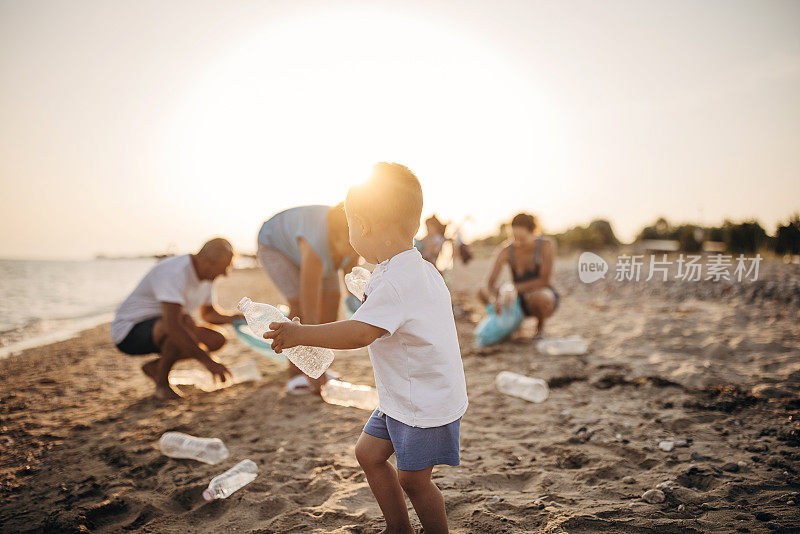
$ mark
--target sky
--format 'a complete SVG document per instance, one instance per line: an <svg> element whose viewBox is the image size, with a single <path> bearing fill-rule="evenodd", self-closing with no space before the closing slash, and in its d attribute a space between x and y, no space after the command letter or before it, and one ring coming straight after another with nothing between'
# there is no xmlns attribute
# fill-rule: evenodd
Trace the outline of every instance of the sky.
<svg viewBox="0 0 800 534"><path fill-rule="evenodd" d="M333 1L8 1L0 0L0 258L88 258L96 254L127 255L196 250L207 237L226 235L240 252L254 252L257 230L271 214L296 205L340 202L350 185L364 181L376 161L397 161L410 167L420 177L425 198L424 215L436 213L474 237L492 232L519 210L535 213L548 234L601 217L611 221L620 239L631 240L642 227L662 215L675 222L718 224L724 219L758 219L770 233L800 207L800 1L577 1L551 2Z"/></svg>

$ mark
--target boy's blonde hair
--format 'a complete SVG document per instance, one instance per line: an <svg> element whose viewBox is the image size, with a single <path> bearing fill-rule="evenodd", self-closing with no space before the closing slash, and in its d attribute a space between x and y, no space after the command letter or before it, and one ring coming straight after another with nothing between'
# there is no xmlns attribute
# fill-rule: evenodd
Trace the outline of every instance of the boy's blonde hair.
<svg viewBox="0 0 800 534"><path fill-rule="evenodd" d="M346 197L345 206L348 211L364 218L380 227L394 227L400 230L405 238L412 239L418 232L423 203L423 196L419 181L413 172L406 167L396 163L381 162L374 165L372 174L367 182L350 188Z"/></svg>

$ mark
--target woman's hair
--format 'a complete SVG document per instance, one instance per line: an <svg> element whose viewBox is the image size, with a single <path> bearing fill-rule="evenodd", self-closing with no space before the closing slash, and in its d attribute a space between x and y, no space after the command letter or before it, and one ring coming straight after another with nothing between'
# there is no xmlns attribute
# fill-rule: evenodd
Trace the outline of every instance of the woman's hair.
<svg viewBox="0 0 800 534"><path fill-rule="evenodd" d="M536 218L533 215L525 213L519 213L514 216L511 222L511 227L520 227L524 228L530 232L534 232L538 226Z"/></svg>
<svg viewBox="0 0 800 534"><path fill-rule="evenodd" d="M329 234L333 241L349 240L349 231L348 224L344 208L344 202L340 202L340 203L330 208L327 216L328 230Z"/></svg>

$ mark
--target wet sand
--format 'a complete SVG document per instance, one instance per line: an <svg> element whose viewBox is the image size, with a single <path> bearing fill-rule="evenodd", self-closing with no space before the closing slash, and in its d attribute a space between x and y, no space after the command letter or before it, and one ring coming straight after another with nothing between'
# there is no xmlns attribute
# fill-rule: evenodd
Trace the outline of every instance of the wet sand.
<svg viewBox="0 0 800 534"><path fill-rule="evenodd" d="M794 293L799 275L795 266L777 264L764 270L763 290L681 285L627 284L601 281L587 287L576 280L573 261L561 260L555 273L563 304L546 329L550 336L582 335L590 341L590 353L576 357L541 355L526 336L486 349L474 349L471 335L480 311L470 294L487 270L485 259L457 269L449 282L462 316L457 319L471 405L462 423L462 466L435 469L434 478L444 494L453 533L539 532L792 532L800 530L800 317ZM369 413L325 404L316 396L288 396L283 392L284 364L255 354L233 339L218 355L226 363L256 358L265 380L207 393L187 387L184 402L161 404L150 397L152 386L138 369L145 359L122 356L110 342L106 325L82 333L78 338L33 349L0 362L0 532L378 532L384 522L351 450ZM167 429L223 438L232 456L217 466L163 457L155 443ZM258 479L227 499L205 504L200 495L210 478L245 458L252 458L260 468ZM492 380L503 369L548 379L552 394L545 403L534 404L497 393ZM275 302L275 290L260 271L236 271L220 287L220 304L232 307L242 295ZM366 350L339 352L333 368L353 383L374 383ZM642 500L643 493L669 480L664 502L652 505ZM657 443L672 438L688 443L665 453Z"/></svg>

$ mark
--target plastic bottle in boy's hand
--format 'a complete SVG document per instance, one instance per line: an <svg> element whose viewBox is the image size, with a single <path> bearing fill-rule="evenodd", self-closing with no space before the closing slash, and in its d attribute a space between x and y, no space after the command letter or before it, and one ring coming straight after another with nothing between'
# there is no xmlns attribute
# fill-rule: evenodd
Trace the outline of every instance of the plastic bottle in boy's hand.
<svg viewBox="0 0 800 534"><path fill-rule="evenodd" d="M319 378L331 364L334 358L334 354L332 350L325 348L302 346L283 349L283 354L304 373L312 378ZM289 320L281 311L271 305L254 302L245 296L238 304L238 308L244 315L249 327L259 339L263 339L263 334L270 330L269 325L273 322L288 322Z"/></svg>
<svg viewBox="0 0 800 534"><path fill-rule="evenodd" d="M239 489L253 481L257 476L258 470L257 465L251 460L247 459L240 462L230 469L223 473L215 477L211 480L207 489L203 491L202 495L205 500L210 502L216 499L222 499L226 498Z"/></svg>
<svg viewBox="0 0 800 534"><path fill-rule="evenodd" d="M352 269L352 271L345 275L345 284L348 290L362 302L364 299L365 289L371 275L370 271L362 267L357 266Z"/></svg>

